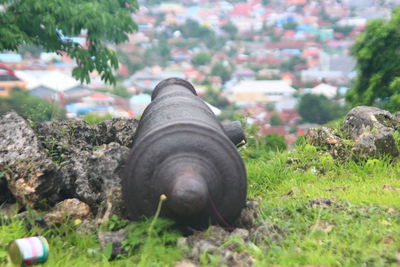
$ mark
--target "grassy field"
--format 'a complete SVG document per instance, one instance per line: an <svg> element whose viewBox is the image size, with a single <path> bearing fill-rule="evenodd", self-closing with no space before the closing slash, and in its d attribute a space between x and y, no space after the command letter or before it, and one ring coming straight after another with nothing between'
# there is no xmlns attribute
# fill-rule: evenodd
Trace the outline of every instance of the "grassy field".
<svg viewBox="0 0 400 267"><path fill-rule="evenodd" d="M238 247L238 250L248 252L255 260L255 266L400 266L400 164L387 159L371 160L360 162L337 162L326 153L310 145L303 145L290 152L263 153L251 158L245 148L242 152L245 158L248 175L249 197L260 201L260 221L267 221L277 225L281 231L280 238L274 239L267 237L261 242L249 242ZM7 263L6 245L14 239L26 236L43 235L48 239L50 246L50 256L45 266L171 266L184 257L183 251L175 245L181 233L164 230L168 227L169 221L158 219L149 234L151 220L132 224L129 238L123 245L130 252L128 256L122 256L109 262L109 250L101 251L95 233L81 233L80 226L66 225L60 228L45 229L35 226L28 230L25 222L14 219L10 221L2 221L0 227L0 267ZM112 228L123 222L116 220L104 227ZM220 266L217 261L213 263L204 260L203 265Z"/></svg>

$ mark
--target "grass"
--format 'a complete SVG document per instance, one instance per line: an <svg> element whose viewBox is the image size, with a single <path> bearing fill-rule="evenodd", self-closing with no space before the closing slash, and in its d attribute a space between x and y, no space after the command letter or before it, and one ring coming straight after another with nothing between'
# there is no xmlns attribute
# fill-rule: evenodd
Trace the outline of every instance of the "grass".
<svg viewBox="0 0 400 267"><path fill-rule="evenodd" d="M377 159L360 162L337 162L325 152L309 145L301 145L298 149L290 152L262 153L258 157L245 159L248 176L248 196L260 200L260 220L276 224L284 233L281 239L277 241L266 236L263 242L251 242L238 246L238 251L245 251L255 259L255 266L398 266L400 262L400 164L386 159ZM14 220L0 222L0 266L6 264L6 245L14 239L26 236L44 235L50 243L50 256L44 266L173 266L175 262L183 258L183 251L175 245L180 233L170 230L171 223L165 219L151 220L131 224L129 237L123 247L130 253L126 256L120 256L111 261L106 252L101 251L95 234L79 232L79 227L72 225L64 225L58 228L44 229L35 226L30 231L22 221ZM220 258L212 255L202 255L200 261L205 265L218 266ZM310 205L310 200L321 197L331 199L334 204L330 206ZM114 221L111 225L118 225L118 221Z"/></svg>

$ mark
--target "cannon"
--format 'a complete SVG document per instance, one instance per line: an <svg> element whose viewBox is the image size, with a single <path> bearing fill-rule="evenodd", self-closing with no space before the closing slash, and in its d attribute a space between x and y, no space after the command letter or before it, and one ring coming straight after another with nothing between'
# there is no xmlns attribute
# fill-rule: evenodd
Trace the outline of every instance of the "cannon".
<svg viewBox="0 0 400 267"><path fill-rule="evenodd" d="M245 205L247 189L246 174L244 164L236 148L246 140L239 122L221 124L206 103L198 97L193 86L185 80L177 78L170 78L160 82L155 88L152 94L152 101L143 113L134 137L133 146L126 162L122 177L122 191L124 204L129 218L134 219L155 215L161 194L165 194L167 198L161 209L161 216L173 218L178 224L198 228L206 227L210 224L219 224L228 228L240 214L241 210Z"/></svg>

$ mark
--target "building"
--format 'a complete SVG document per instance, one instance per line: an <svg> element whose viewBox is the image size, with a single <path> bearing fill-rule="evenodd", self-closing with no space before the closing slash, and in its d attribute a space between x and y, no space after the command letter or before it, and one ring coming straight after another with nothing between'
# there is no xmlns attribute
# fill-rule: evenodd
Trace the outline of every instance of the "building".
<svg viewBox="0 0 400 267"><path fill-rule="evenodd" d="M294 88L289 85L286 81L280 80L243 80L236 85L226 90L227 97L230 101L235 103L240 106L249 106L261 103L265 104L270 103L276 105L280 103L294 98L293 95L296 91ZM292 107L284 107L287 109L294 108Z"/></svg>
<svg viewBox="0 0 400 267"><path fill-rule="evenodd" d="M13 88L17 88L26 89L26 83L18 78L15 74L13 70L5 65L1 64L0 65L0 97L5 97L9 96L13 89Z"/></svg>
<svg viewBox="0 0 400 267"><path fill-rule="evenodd" d="M310 93L314 94L318 94L323 95L330 99L335 98L337 95L337 87L335 87L325 83L322 83L311 89Z"/></svg>

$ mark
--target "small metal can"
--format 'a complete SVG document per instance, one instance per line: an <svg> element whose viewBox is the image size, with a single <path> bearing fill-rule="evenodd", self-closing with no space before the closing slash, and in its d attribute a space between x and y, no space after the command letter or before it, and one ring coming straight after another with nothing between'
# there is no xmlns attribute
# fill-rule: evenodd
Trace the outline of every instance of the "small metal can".
<svg viewBox="0 0 400 267"><path fill-rule="evenodd" d="M28 237L15 240L9 243L8 250L8 255L10 263L14 266L30 266L36 264L43 263L47 260L49 251L49 246L47 241L44 237L40 236L36 236L34 237Z"/></svg>

